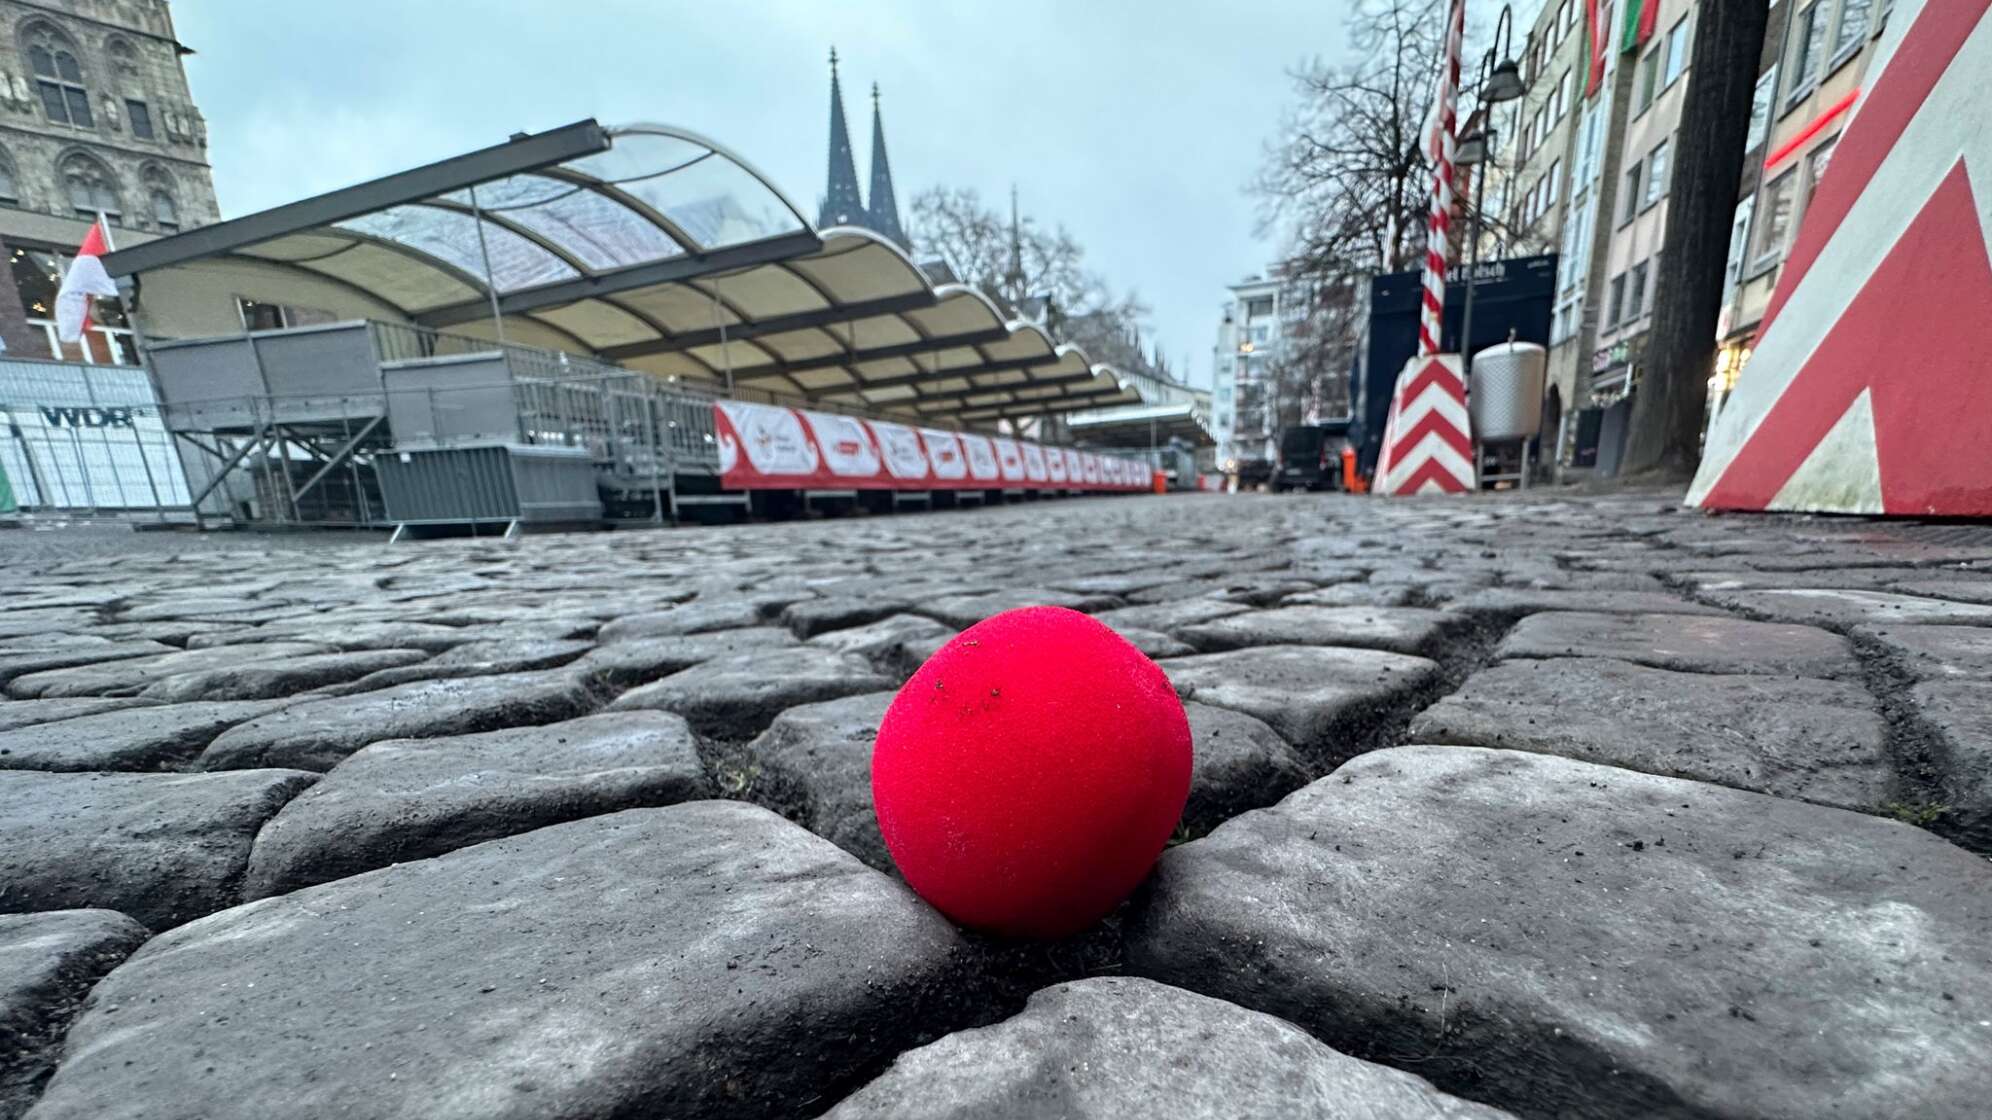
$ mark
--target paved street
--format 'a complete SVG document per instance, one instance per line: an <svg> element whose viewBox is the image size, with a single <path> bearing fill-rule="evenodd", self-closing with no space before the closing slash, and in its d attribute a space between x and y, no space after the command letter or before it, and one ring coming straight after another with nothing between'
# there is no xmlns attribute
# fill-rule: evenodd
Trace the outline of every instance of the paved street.
<svg viewBox="0 0 1992 1120"><path fill-rule="evenodd" d="M1687 512L1666 492L1448 501L1200 495L1092 499L895 517L393 545L332 537L0 534L0 1119L319 1116L1115 1116L1128 1098L1177 1101L1176 1115L1982 1117L1992 1083L1992 530ZM1026 603L1092 612L1161 663L1185 700L1197 751L1190 802L1175 842L1141 891L1097 930L1054 946L1005 944L956 929L897 882L870 808L870 741L894 688L958 628Z"/></svg>

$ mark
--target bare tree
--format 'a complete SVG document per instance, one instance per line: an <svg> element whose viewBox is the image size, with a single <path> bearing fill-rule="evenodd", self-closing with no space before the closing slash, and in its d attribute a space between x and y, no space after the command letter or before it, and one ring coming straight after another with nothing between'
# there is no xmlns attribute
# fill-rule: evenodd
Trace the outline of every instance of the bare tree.
<svg viewBox="0 0 1992 1120"><path fill-rule="evenodd" d="M1361 326L1357 318L1361 305L1356 297L1358 280L1348 277L1335 278L1289 277L1280 302L1286 311L1285 343L1267 378L1276 427L1283 428L1308 421L1330 419L1346 415L1349 407L1349 370Z"/></svg>
<svg viewBox="0 0 1992 1120"><path fill-rule="evenodd" d="M1420 267L1427 238L1432 173L1423 138L1442 46L1446 0L1358 0L1348 21L1355 63L1335 67L1313 60L1292 71L1297 96L1249 189L1260 200L1259 232L1279 236L1285 252L1278 271L1290 284L1282 304L1304 309L1304 316L1288 325L1282 361L1267 389L1281 424L1292 422L1308 409L1333 416L1347 408L1346 381L1360 325L1358 293L1372 275ZM1458 243L1470 225L1471 191L1460 191L1451 228ZM1498 214L1482 214L1481 226L1496 236L1504 227Z"/></svg>
<svg viewBox="0 0 1992 1120"><path fill-rule="evenodd" d="M1133 371L1153 372L1142 346L1141 329L1150 309L1132 292L1116 296L1102 278L1084 267L1084 250L1064 226L1048 227L1024 214L1015 221L988 206L974 189L937 187L922 190L912 201L910 232L918 256L943 259L960 279L981 291L1012 316L1040 311L1056 335L1083 348L1091 360ZM1039 309L1038 300L1047 300L1050 306Z"/></svg>
<svg viewBox="0 0 1992 1120"><path fill-rule="evenodd" d="M1700 459L1700 435L1716 344L1732 218L1737 202L1758 65L1768 21L1766 5L1755 3L1701 4L1692 45L1693 64L1683 102L1661 259L1667 263L1656 284L1654 317L1619 474L1653 473L1676 477L1690 476Z"/></svg>
<svg viewBox="0 0 1992 1120"><path fill-rule="evenodd" d="M1351 43L1360 62L1332 67L1314 59L1291 72L1299 99L1285 114L1277 139L1268 144L1262 169L1249 187L1261 200L1260 231L1280 234L1287 245L1290 271L1315 276L1367 275L1407 268L1421 258L1430 188L1429 165L1422 150L1421 126L1432 90L1442 21L1427 17L1432 0L1410 5L1397 0L1359 0L1350 18Z"/></svg>

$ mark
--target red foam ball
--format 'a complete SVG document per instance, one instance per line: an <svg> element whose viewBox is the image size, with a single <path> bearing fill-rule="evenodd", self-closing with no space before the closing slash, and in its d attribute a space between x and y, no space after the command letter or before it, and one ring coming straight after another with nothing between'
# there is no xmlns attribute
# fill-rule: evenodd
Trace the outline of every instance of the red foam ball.
<svg viewBox="0 0 1992 1120"><path fill-rule="evenodd" d="M1187 799L1192 766L1191 736L1183 707L1162 670L1129 643L1096 619L1060 607L1031 607L1004 612L965 630L930 657L901 689L884 717L874 746L872 780L875 809L886 846L910 887L938 909L964 926L1015 936L1056 937L1078 932L1105 916L1140 883L1171 836Z"/></svg>

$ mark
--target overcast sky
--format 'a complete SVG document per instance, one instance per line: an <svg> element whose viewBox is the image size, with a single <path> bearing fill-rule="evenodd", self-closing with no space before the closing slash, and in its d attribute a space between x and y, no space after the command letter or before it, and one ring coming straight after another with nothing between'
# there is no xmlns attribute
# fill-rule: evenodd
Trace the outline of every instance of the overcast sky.
<svg viewBox="0 0 1992 1120"><path fill-rule="evenodd" d="M1343 0L1066 0L842 0L530 0L356 0L312 7L308 19L268 0L178 0L173 9L196 99L210 124L210 156L223 214L227 218L591 115L607 125L650 120L706 132L759 166L812 217L826 177L828 49L838 47L862 183L869 184L869 84L882 84L889 150L902 211L918 189L938 183L975 187L994 203L1016 182L1027 213L1066 225L1087 249L1089 265L1120 291L1133 287L1155 308L1152 325L1173 365L1188 357L1194 380L1207 385L1222 286L1263 268L1278 246L1253 238L1254 202L1242 192L1291 92L1286 70L1306 55L1341 56Z"/></svg>

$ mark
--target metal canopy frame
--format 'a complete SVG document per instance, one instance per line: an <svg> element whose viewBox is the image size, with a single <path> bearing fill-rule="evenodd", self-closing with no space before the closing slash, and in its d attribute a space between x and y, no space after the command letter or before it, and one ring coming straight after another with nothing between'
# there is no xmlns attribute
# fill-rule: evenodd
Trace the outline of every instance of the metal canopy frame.
<svg viewBox="0 0 1992 1120"><path fill-rule="evenodd" d="M608 132L592 118L541 133L517 135L507 142L239 218L210 225L106 254L101 260L111 276L132 275L265 242L284 235L366 215L392 205L462 189L484 182L609 150L612 141Z"/></svg>
<svg viewBox="0 0 1992 1120"><path fill-rule="evenodd" d="M1147 443L1152 435L1158 438L1182 438L1197 446L1213 446L1215 441L1200 410L1190 401L1107 408L1070 415L1065 418L1071 436L1119 446L1133 446Z"/></svg>
<svg viewBox="0 0 1992 1120"><path fill-rule="evenodd" d="M106 255L106 270L143 284L144 274L215 257L236 257L304 272L391 307L421 326L442 327L493 321L495 334L514 321L573 344L582 353L659 375L712 385L781 384L809 399L844 402L931 420L983 416L998 395L1036 415L1141 398L1114 373L1030 323L1006 319L995 303L963 284L936 284L899 246L867 230L844 226L819 232L763 174L722 146L693 132L654 123L609 129L590 119ZM841 380L801 379L798 374L841 370ZM1077 391L1105 373L1114 386ZM912 394L875 402L870 395L907 389Z"/></svg>
<svg viewBox="0 0 1992 1120"><path fill-rule="evenodd" d="M1020 399L977 406L960 410L958 414L962 420L995 419L1070 412L1077 408L1095 408L1124 401L1131 395L1131 390L1117 385L1064 391L1060 395L1038 399Z"/></svg>

